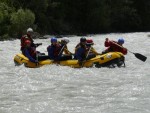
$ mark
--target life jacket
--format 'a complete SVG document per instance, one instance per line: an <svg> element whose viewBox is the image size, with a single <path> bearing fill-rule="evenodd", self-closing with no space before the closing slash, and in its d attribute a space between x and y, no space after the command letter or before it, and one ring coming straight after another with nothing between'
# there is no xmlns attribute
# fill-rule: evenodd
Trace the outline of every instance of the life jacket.
<svg viewBox="0 0 150 113"><path fill-rule="evenodd" d="M110 42L108 49L107 47L107 51L112 52L120 52L124 54L127 54L127 50L120 47L115 44L111 43ZM114 43L118 43L116 42L114 41Z"/></svg>
<svg viewBox="0 0 150 113"><path fill-rule="evenodd" d="M87 54L87 46L85 45L83 45L80 43L76 46L75 51L75 59L79 59L77 58L82 57L80 58L85 59ZM80 57L79 54L79 52L80 53Z"/></svg>
<svg viewBox="0 0 150 113"><path fill-rule="evenodd" d="M54 50L53 56L54 55L56 57L59 55L61 48L60 44L55 44L57 45L52 45L48 46L48 48L46 49L53 48Z"/></svg>
<svg viewBox="0 0 150 113"><path fill-rule="evenodd" d="M33 44L33 40L29 34L22 36L21 39L21 47L24 48L26 46L25 43L26 40L30 40L31 42L31 46Z"/></svg>
<svg viewBox="0 0 150 113"><path fill-rule="evenodd" d="M28 50L30 55L32 56L30 57L36 58L36 49L34 47L30 47L26 49Z"/></svg>
<svg viewBox="0 0 150 113"><path fill-rule="evenodd" d="M78 48L83 48L86 54L87 50L87 46L82 44L83 43L78 43L75 48L75 54Z"/></svg>

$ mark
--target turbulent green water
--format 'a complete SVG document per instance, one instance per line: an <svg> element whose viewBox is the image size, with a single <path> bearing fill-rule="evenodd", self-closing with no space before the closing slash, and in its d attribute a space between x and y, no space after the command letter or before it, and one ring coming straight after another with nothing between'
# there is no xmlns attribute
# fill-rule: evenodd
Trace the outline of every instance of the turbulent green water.
<svg viewBox="0 0 150 113"><path fill-rule="evenodd" d="M150 51L150 37L148 37L148 33L130 33L126 34L113 34L97 35L86 37L94 40L95 44L94 46L98 52L100 52L105 49L104 44L105 38L107 37L111 39L116 40L120 37L124 37L125 41L126 41L124 45L126 47L130 50L134 52L140 53L148 57L147 61L143 62L136 58L131 52L126 55L126 68L115 68L111 69L107 68L88 68L76 69L72 68L53 65L44 66L40 68L35 69L25 68L23 65L19 67L14 66L13 58L16 54L20 52L19 48L20 44L20 40L10 41L6 41L0 42L0 55L1 53L0 60L0 113L149 113L150 111ZM39 39L34 42L41 42L44 44L38 48L38 50L46 53L46 48L50 43L49 39ZM68 45L69 48L73 53L75 45L79 42L79 37L70 37L70 42Z"/></svg>

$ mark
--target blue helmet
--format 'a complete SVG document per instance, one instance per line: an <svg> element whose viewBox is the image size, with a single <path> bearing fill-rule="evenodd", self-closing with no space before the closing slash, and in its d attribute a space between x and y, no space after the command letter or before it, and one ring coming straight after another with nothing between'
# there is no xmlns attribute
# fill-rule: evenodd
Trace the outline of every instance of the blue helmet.
<svg viewBox="0 0 150 113"><path fill-rule="evenodd" d="M52 39L51 37L51 43L56 42L57 42L57 38L53 37Z"/></svg>
<svg viewBox="0 0 150 113"><path fill-rule="evenodd" d="M118 43L123 44L124 44L124 39L123 38L119 38L118 41Z"/></svg>

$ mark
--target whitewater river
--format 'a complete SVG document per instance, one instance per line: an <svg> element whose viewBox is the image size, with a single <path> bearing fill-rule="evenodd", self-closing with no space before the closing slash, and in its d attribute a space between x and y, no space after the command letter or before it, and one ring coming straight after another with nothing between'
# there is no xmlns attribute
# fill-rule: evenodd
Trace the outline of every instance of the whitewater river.
<svg viewBox="0 0 150 113"><path fill-rule="evenodd" d="M137 33L115 34L109 34L93 35L85 37L87 38L92 38L95 43L94 47L99 53L105 49L103 42L104 43L106 37L111 39L116 40L120 37L124 37L125 41L124 47L125 46L131 51L135 52L140 53L148 57L145 63L136 58L131 52L126 55L126 68L112 68L114 69L106 68L86 68L76 69L72 68L53 65L49 65L34 69L26 68L23 65L19 67L15 67L13 60L15 54L20 52L20 40L8 41L1 41L0 44L0 113L150 113L150 37L148 37L149 33ZM37 39L34 41L38 43L42 42L44 44L36 49L47 54L46 48L50 43L50 39ZM70 38L70 42L68 45L69 48L73 53L75 45L79 42L80 37L74 36Z"/></svg>

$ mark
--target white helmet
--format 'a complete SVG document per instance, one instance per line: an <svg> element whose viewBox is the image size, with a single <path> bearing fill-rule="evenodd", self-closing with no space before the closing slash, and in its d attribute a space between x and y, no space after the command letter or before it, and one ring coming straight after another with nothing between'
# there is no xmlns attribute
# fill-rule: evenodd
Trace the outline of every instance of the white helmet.
<svg viewBox="0 0 150 113"><path fill-rule="evenodd" d="M66 37L61 40L62 41L63 41L67 43L71 42L70 41L69 38Z"/></svg>
<svg viewBox="0 0 150 113"><path fill-rule="evenodd" d="M28 28L27 30L27 34L29 32L33 32L33 29L32 28Z"/></svg>

